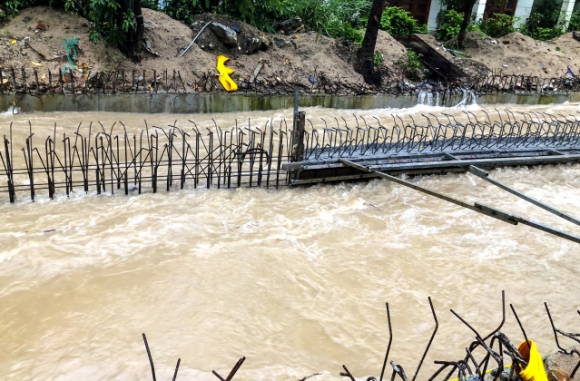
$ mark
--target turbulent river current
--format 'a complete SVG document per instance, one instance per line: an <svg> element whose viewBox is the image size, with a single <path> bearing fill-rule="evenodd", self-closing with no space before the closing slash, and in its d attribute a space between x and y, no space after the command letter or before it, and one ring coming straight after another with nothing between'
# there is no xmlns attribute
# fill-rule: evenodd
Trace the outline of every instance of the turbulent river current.
<svg viewBox="0 0 580 381"><path fill-rule="evenodd" d="M433 361L460 359L475 335L448 311L453 309L484 334L496 328L502 319L501 291L506 290L506 304L513 303L530 339L536 340L541 354L557 349L543 303L548 302L558 328L580 333L580 290L580 245L521 225L515 227L383 180L370 181L280 189L191 189L135 195L58 194L53 201L44 193L34 202L24 196L12 205L3 194L0 199L0 379L4 381L41 380L151 380L151 373L141 334L146 332L159 381L171 379L177 358L182 358L177 380L216 380L212 369L225 376L242 355L247 358L234 380L296 380L314 373L322 373L310 380L339 380L343 363L357 377L379 376L389 335L384 302L389 302L393 331L391 358L412 376L435 326L427 299L431 296L440 326L417 380L426 380L435 368ZM0 135L7 134L10 122L14 122L14 141L26 139L29 120L37 137L50 135L55 122L61 132L72 134L80 121L122 121L135 132L144 127L143 120L162 126L191 119L200 125L214 125L210 117L223 124L250 117L259 121L290 116L291 111L244 114L187 115L92 113L39 113L0 116ZM580 165L532 167L493 170L494 178L573 215L580 216ZM412 182L470 202L479 201L580 235L580 228L519 199L470 174L415 177ZM509 110L540 110L574 115L580 107L577 103L554 106L513 106ZM423 106L412 109L359 111L363 115L389 118L391 113L421 116ZM524 339L508 305L504 331L518 343ZM309 118L350 116L353 111L306 109ZM461 110L432 108L428 112L445 112L460 116Z"/></svg>

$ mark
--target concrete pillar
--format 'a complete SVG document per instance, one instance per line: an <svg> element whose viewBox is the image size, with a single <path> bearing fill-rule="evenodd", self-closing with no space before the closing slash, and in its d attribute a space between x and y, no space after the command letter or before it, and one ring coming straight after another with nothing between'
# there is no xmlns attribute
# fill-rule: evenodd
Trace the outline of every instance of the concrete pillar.
<svg viewBox="0 0 580 381"><path fill-rule="evenodd" d="M516 29L524 25L530 16L535 0L519 0L516 9L514 16L516 19L514 26Z"/></svg>
<svg viewBox="0 0 580 381"><path fill-rule="evenodd" d="M576 0L564 0L562 4L562 10L558 23L566 30L568 27L571 16L575 8L576 2Z"/></svg>
<svg viewBox="0 0 580 381"><path fill-rule="evenodd" d="M475 15L475 20L478 21L483 19L486 6L488 0L478 0L475 5L473 11ZM492 1L494 0L489 0Z"/></svg>
<svg viewBox="0 0 580 381"><path fill-rule="evenodd" d="M441 0L432 0L428 18L428 30L433 31L437 29L437 17L442 8Z"/></svg>
<svg viewBox="0 0 580 381"><path fill-rule="evenodd" d="M441 10L445 10L443 5L441 4L441 0L432 0L431 7L429 14L428 21L428 27L430 31L436 30L437 26L437 16ZM473 10L473 14L476 14L475 19L478 20L483 19L484 12L485 10L486 4L488 0L478 0L474 6ZM494 1L490 0L488 1Z"/></svg>

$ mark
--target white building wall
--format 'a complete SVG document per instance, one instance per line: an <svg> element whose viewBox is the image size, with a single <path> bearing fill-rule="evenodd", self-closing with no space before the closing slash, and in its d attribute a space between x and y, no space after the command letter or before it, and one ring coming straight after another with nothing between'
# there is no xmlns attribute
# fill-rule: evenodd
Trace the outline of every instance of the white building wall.
<svg viewBox="0 0 580 381"><path fill-rule="evenodd" d="M428 18L428 27L430 31L432 31L436 30L437 26L437 17L439 13L442 8L441 0L432 0Z"/></svg>
<svg viewBox="0 0 580 381"><path fill-rule="evenodd" d="M474 6L473 12L475 15L475 20L481 20L483 19L486 6L487 0L478 0L476 4ZM492 1L494 0L489 0Z"/></svg>
<svg viewBox="0 0 580 381"><path fill-rule="evenodd" d="M576 0L564 0L562 4L562 12L560 17L559 22L563 27L564 29L568 29L569 22L575 7Z"/></svg>
<svg viewBox="0 0 580 381"><path fill-rule="evenodd" d="M444 7L441 3L441 0L432 0L431 7L429 14L428 21L428 27L430 31L436 30L437 26L437 17L439 13ZM476 16L476 20L482 19L483 17L486 4L487 0L478 0L474 7L473 12Z"/></svg>
<svg viewBox="0 0 580 381"><path fill-rule="evenodd" d="M514 25L515 28L519 28L525 24L531 13L534 3L542 0L518 0L518 2L514 16L517 20ZM444 8L441 3L441 0L432 0L431 7L428 19L428 27L430 31L436 30L437 26L437 17L440 11ZM562 5L562 9L566 14L565 20L561 18L562 22L566 21L565 27L567 27L569 19L574 9L580 9L580 0L563 0ZM484 13L486 7L487 1L494 1L492 0L478 0L475 5L473 12L477 21L483 19Z"/></svg>
<svg viewBox="0 0 580 381"><path fill-rule="evenodd" d="M519 19L513 24L516 29L525 24L531 13L534 2L534 0L518 0L518 2L514 16Z"/></svg>

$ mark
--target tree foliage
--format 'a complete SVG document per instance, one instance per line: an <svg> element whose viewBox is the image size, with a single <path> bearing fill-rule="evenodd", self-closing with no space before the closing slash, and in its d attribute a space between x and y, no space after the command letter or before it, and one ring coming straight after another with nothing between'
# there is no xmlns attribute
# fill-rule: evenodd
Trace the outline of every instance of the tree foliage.
<svg viewBox="0 0 580 381"><path fill-rule="evenodd" d="M440 40L447 41L454 37L458 35L460 31L464 16L458 12L452 9L442 12L441 22L439 27L437 30L437 39Z"/></svg>
<svg viewBox="0 0 580 381"><path fill-rule="evenodd" d="M0 2L0 7L6 10L10 16L14 16L22 9L29 7L40 5L49 5L76 14L85 18L90 22L90 40L94 42L102 40L107 43L121 47L125 44L128 33L136 28L133 10L123 5L122 0L15 0L4 0Z"/></svg>
<svg viewBox="0 0 580 381"><path fill-rule="evenodd" d="M382 16L381 21L381 28L386 31L391 35L396 37L409 35L413 33L427 33L427 26L420 26L410 13L399 7L393 6L391 7L387 7Z"/></svg>
<svg viewBox="0 0 580 381"><path fill-rule="evenodd" d="M357 61L354 69L362 75L366 83L377 85L381 85L382 76L381 72L375 69L373 62L380 23L384 11L387 5L387 0L373 0L370 10L367 25L361 47L357 53Z"/></svg>
<svg viewBox="0 0 580 381"><path fill-rule="evenodd" d="M343 38L360 43L363 36L361 30L362 25L368 14L371 6L371 0L328 0L324 1L312 0L283 0L282 7L284 17L290 17L297 16L301 18L307 28L324 34L334 38Z"/></svg>
<svg viewBox="0 0 580 381"><path fill-rule="evenodd" d="M264 30L272 30L272 20L277 18L283 11L282 0L175 0L168 0L164 7L160 7L158 0L153 1L149 0L145 5L163 11L173 18L186 23L192 23L195 15L207 12L212 13L227 14L232 17L239 20L253 25Z"/></svg>
<svg viewBox="0 0 580 381"><path fill-rule="evenodd" d="M549 40L557 37L561 35L565 32L563 26L559 24L561 13L561 7L553 1L545 0L535 5L530 16L521 29L522 33L528 35L537 40Z"/></svg>
<svg viewBox="0 0 580 381"><path fill-rule="evenodd" d="M569 24L568 31L580 31L580 10L577 10L572 13Z"/></svg>
<svg viewBox="0 0 580 381"><path fill-rule="evenodd" d="M460 6L463 13L463 20L461 24L457 39L458 46L460 49L464 49L464 43L468 27L470 23L474 7L476 0L461 0L463 1L455 0L443 0L443 3L449 5L453 1L455 6Z"/></svg>
<svg viewBox="0 0 580 381"><path fill-rule="evenodd" d="M226 14L233 18L253 25L260 29L273 32L275 22L297 16L301 18L307 28L335 38L343 38L360 43L363 36L362 29L365 23L365 18L369 11L372 0L199 0L0 0L0 22L3 17L15 16L21 9L38 5L50 5L84 17L91 23L90 38L93 42L101 41L121 47L125 46L138 29L136 15L131 5L138 2L141 6L164 12L173 18L188 24L193 22L195 15L202 13L211 13Z"/></svg>
<svg viewBox="0 0 580 381"><path fill-rule="evenodd" d="M486 34L492 37L497 38L502 37L508 34L516 31L514 24L518 19L506 14L494 14L493 16L484 21L481 25L481 30Z"/></svg>

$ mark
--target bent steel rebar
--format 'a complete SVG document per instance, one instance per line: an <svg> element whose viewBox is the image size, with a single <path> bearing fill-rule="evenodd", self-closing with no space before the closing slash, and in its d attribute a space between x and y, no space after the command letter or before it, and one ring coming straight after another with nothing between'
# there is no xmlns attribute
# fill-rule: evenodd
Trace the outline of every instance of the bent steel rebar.
<svg viewBox="0 0 580 381"><path fill-rule="evenodd" d="M513 380L516 373L527 367L528 363L508 336L500 331L505 322L505 292L502 290L502 320L499 326L483 338L477 331L455 312L451 310L454 315L460 319L463 324L467 325L474 334L475 340L465 348L465 356L458 360L435 360L433 364L440 365L426 380L431 381L438 379L442 381L448 381L456 371L458 381L509 380ZM554 331L557 346L563 355L576 355L580 357L580 351L573 349L568 352L561 347L557 339L557 332L580 343L580 334L565 333L555 327L546 303L544 303L552 327ZM423 356L414 373L414 378L418 375L438 327L438 320L431 299L429 298L430 306L436 325ZM211 372L221 381L231 381L244 362L246 358L242 356L234 366L226 378L223 377L214 370ZM390 364L393 370L391 376L392 381L398 377L403 381L410 381L401 365L391 360ZM142 334L150 363L153 379L156 380L154 365L145 334ZM389 342L385 359L388 357L392 339L391 317L387 303L387 315L389 323ZM341 365L344 372L340 372L340 376L349 378L350 381L357 381L346 365ZM525 342L529 342L525 329L516 314L512 304L510 304L518 325L524 336ZM181 361L181 357L177 362L172 381L175 381ZM580 365L579 362L570 373L570 378L573 378ZM490 357L497 365L491 369L487 368ZM302 378L298 381L303 381L314 376L323 374L318 372ZM512 367L505 366L504 357L511 361ZM492 349L496 340L499 344L498 352ZM375 377L369 376L366 381L378 381ZM483 353L474 351L477 348L481 348ZM491 377L487 378L485 374L491 372ZM445 369L451 369L446 373L442 373ZM437 378L442 374L446 375L442 378Z"/></svg>
<svg viewBox="0 0 580 381"><path fill-rule="evenodd" d="M371 172L377 176L432 196L452 203L465 208L514 225L518 225L520 223L557 236L580 244L580 237L572 234L567 233L544 224L515 215L492 207L476 202L472 205L459 200L419 186L377 170L367 167L361 165L345 159L341 159L342 163L364 172Z"/></svg>
<svg viewBox="0 0 580 381"><path fill-rule="evenodd" d="M388 301L386 304L386 310L388 323L389 333L389 341L387 347L383 364L380 375L379 381L383 380L384 373L389 355L393 337L392 332L391 319Z"/></svg>
<svg viewBox="0 0 580 381"><path fill-rule="evenodd" d="M486 181L533 204L545 210L577 225L580 225L580 220L553 207L533 198L506 185L496 180L489 176L489 173L477 167L473 166L469 166L469 172Z"/></svg>
<svg viewBox="0 0 580 381"><path fill-rule="evenodd" d="M200 93L213 83L212 75L208 72L199 73L175 70L171 73L166 69L160 71L154 70L119 69L107 71L91 71L76 76L74 71L55 70L51 69L41 70L37 68L0 68L0 94L15 94L23 97L27 95L35 97L42 101L42 96L52 94L132 94L163 93L175 94ZM466 78L448 78L436 81L431 80L427 83L411 84L401 80L396 76L385 78L378 92L391 95L417 95L428 103L438 100L442 102L454 95L458 96L469 93L476 95L501 93L524 94L567 94L580 91L580 79L568 77L533 77L526 75L493 74L484 76L473 76ZM257 81L247 78L244 82L245 92L250 93L260 90L265 91L272 83L279 93L290 95L299 85L296 80L274 81ZM323 86L326 93L338 94L362 92L366 93L367 89L353 84L345 83L339 78L328 82L333 86ZM185 48L181 55L187 53Z"/></svg>
<svg viewBox="0 0 580 381"><path fill-rule="evenodd" d="M415 381L418 374L420 370L426 356L433 341L437 332L439 325L437 317L431 299L431 297L428 297L428 299L432 314L435 321L435 328L430 338L426 348L423 354L412 379L412 381Z"/></svg>
<svg viewBox="0 0 580 381"><path fill-rule="evenodd" d="M145 333L142 333L142 336L146 349L150 364L152 375L152 377L153 381L156 381L156 376L155 371L154 364L150 350L148 344Z"/></svg>
<svg viewBox="0 0 580 381"><path fill-rule="evenodd" d="M106 127L100 122L96 131L91 124L79 123L73 132L57 137L55 124L45 138L34 132L30 123L28 136L21 142L14 142L12 122L0 146L0 194L7 194L9 202L15 202L25 192L34 201L45 190L52 199L61 191L67 196L74 193L94 191L98 194L122 192L126 195L133 193L169 191L190 186L194 188L275 187L379 177L376 172L419 174L455 172L467 172L472 165L480 169L501 166L571 163L580 161L580 117L525 112L519 122L514 114L507 111L504 116L498 110L498 115L481 118L473 112L465 113L463 118L446 115L423 115L425 123L394 115L385 122L376 117L368 118L355 116L354 123L346 118L330 123L323 119L306 121L300 112L294 127L284 119L266 121L262 127L250 120L225 127L215 121L211 127L198 126L193 120L184 125L173 122L166 127L145 125L139 132L130 132L122 122L122 130L115 130L116 124ZM361 172L341 160L351 161L369 169ZM478 212L497 215L496 211L475 205ZM513 223L517 222L513 216L502 216Z"/></svg>
<svg viewBox="0 0 580 381"><path fill-rule="evenodd" d="M214 370L212 370L212 373L221 381L231 381L235 375L246 359L247 358L243 357L238 360L238 361L234 366L228 375L225 379L221 376Z"/></svg>
<svg viewBox="0 0 580 381"><path fill-rule="evenodd" d="M547 302L543 302L553 331L556 345L559 349L560 353L571 356L575 354L580 357L580 353L577 349L573 349L568 351L560 345L558 338L558 334L573 340L580 344L580 334L576 334L565 332L555 327ZM570 375L571 378L573 378L580 367L580 360L574 368ZM580 311L577 312L580 314Z"/></svg>

